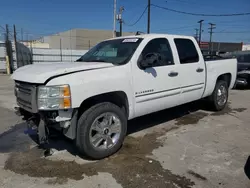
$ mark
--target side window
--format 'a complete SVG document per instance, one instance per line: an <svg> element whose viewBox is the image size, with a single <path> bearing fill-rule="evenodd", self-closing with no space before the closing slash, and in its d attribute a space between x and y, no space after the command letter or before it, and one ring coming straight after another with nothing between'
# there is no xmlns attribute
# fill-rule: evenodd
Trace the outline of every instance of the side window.
<svg viewBox="0 0 250 188"><path fill-rule="evenodd" d="M159 60L154 66L154 67L159 66L173 65L174 64L173 57L172 53L171 48L167 39L163 38L158 38L150 41L148 43L143 50L141 55L143 59L149 54L152 53L156 53L160 55L160 59Z"/></svg>
<svg viewBox="0 0 250 188"><path fill-rule="evenodd" d="M178 54L180 59L180 63L183 64L191 63L195 63L199 61L199 57L198 53L194 44L191 40L187 39L174 39L175 44L177 48Z"/></svg>

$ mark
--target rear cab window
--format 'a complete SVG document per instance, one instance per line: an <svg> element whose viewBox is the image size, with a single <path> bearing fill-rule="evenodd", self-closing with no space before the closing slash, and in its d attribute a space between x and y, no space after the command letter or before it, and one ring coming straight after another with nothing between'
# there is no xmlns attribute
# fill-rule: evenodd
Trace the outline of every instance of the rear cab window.
<svg viewBox="0 0 250 188"><path fill-rule="evenodd" d="M185 39L175 38L174 41L175 44L178 52L179 58L181 64L195 63L199 62L199 55L195 46L192 40L188 39Z"/></svg>

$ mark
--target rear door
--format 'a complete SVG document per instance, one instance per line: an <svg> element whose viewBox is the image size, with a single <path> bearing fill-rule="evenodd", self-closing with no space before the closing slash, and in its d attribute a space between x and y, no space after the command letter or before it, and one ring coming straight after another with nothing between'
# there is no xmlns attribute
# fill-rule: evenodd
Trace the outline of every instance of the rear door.
<svg viewBox="0 0 250 188"><path fill-rule="evenodd" d="M198 47L199 48L198 44L191 39L187 38L174 38L174 42L178 53L180 66L181 88L181 102L184 103L193 101L201 98L203 94L206 80L205 79L206 75L205 65L203 57L200 51L197 51Z"/></svg>

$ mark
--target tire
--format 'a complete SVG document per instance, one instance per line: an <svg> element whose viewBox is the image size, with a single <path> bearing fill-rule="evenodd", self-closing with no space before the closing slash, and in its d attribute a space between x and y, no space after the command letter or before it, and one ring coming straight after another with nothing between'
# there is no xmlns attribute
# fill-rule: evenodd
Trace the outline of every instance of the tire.
<svg viewBox="0 0 250 188"><path fill-rule="evenodd" d="M218 80L220 81L217 81L215 88L211 96L210 97L210 102L211 106L214 111L219 111L223 110L226 106L228 101L228 84L227 82L223 80ZM225 90L225 100L222 100L226 102L220 103L218 100L218 93L221 88L224 88Z"/></svg>
<svg viewBox="0 0 250 188"><path fill-rule="evenodd" d="M119 107L109 102L104 102L106 103L101 103L93 106L83 113L78 120L77 129L76 145L80 153L89 158L95 160L102 159L111 155L117 152L121 147L125 138L127 131L127 118L123 110ZM101 148L95 147L91 140L92 138L92 134L95 130L93 129L93 125L96 120L97 119L98 123L98 132L95 133L106 137L109 135L105 135L104 131L100 131L99 127L104 126L101 124L99 124L99 120L96 118L102 117L102 114L109 114L112 118L111 122L115 122L115 120L120 122L119 129L119 136L116 135L117 140L112 142L113 146L109 148L106 148L108 144L107 143L109 141L103 142L105 149ZM107 125L111 121L106 121ZM111 134L110 132L106 134ZM105 119L103 119L103 123ZM103 132L101 133L99 134L99 132ZM106 142L106 146L105 145Z"/></svg>

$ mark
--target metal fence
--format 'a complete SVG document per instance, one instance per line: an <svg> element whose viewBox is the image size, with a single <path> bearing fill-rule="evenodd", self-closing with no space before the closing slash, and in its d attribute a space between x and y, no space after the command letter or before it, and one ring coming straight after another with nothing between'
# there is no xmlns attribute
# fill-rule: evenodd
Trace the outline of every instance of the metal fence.
<svg viewBox="0 0 250 188"><path fill-rule="evenodd" d="M6 70L6 58L5 43L2 41L0 41L0 72L5 72Z"/></svg>
<svg viewBox="0 0 250 188"><path fill-rule="evenodd" d="M88 51L86 50L78 50L54 49L49 49L33 48L32 51L32 56L33 62L34 64L38 63L51 62L71 62L75 61Z"/></svg>

